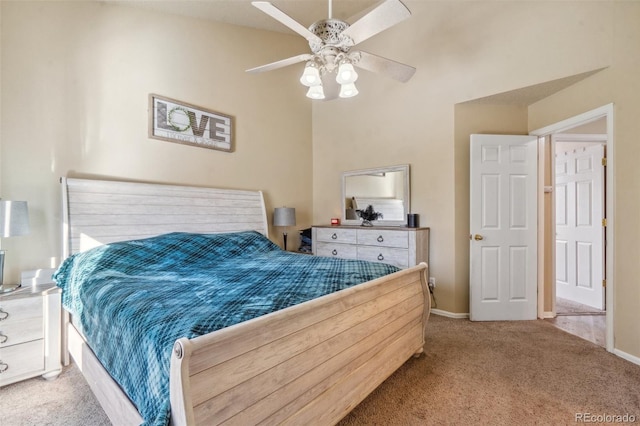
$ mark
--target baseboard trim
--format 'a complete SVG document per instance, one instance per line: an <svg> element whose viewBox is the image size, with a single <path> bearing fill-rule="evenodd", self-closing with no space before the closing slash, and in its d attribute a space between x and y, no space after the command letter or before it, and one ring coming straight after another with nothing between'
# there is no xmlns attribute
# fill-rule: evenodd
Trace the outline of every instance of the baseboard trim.
<svg viewBox="0 0 640 426"><path fill-rule="evenodd" d="M555 315L550 311L544 311L543 314L542 319L550 319L555 318Z"/></svg>
<svg viewBox="0 0 640 426"><path fill-rule="evenodd" d="M618 349L614 349L613 353L618 356L622 358L635 364L640 365L640 357L637 357L633 355L627 353Z"/></svg>
<svg viewBox="0 0 640 426"><path fill-rule="evenodd" d="M431 313L441 316L458 319L462 319L469 318L469 313L453 313L451 312L438 309L431 309Z"/></svg>

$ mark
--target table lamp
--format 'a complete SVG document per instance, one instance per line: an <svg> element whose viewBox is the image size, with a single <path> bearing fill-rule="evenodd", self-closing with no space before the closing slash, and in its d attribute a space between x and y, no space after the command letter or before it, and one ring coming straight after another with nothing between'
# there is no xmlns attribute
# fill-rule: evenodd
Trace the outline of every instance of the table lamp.
<svg viewBox="0 0 640 426"><path fill-rule="evenodd" d="M9 237L25 235L29 233L29 228L28 207L26 201L4 201L0 200L0 237ZM0 290L5 291L3 285L5 251L0 249ZM5 290L9 291L20 287L20 283Z"/></svg>
<svg viewBox="0 0 640 426"><path fill-rule="evenodd" d="M286 227L296 225L295 208L282 207L280 208L275 208L273 218L273 226L285 227L283 234L284 250L287 251L287 236Z"/></svg>

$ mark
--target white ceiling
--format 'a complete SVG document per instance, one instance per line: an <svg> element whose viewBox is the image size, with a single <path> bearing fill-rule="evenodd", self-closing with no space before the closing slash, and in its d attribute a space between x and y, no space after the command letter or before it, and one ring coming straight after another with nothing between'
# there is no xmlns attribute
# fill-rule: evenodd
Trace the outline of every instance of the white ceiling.
<svg viewBox="0 0 640 426"><path fill-rule="evenodd" d="M251 5L251 0L107 0L107 2L159 11L214 21L286 33L296 34L285 26ZM307 28L317 20L328 18L328 0L272 0L271 3ZM378 3L378 0L334 0L332 4L332 17L354 23L349 18L356 17L363 11Z"/></svg>

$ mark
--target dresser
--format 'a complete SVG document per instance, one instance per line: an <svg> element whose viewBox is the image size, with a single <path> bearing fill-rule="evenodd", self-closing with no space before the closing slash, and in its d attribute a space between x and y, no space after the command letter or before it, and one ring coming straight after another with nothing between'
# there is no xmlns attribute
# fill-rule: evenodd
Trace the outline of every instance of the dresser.
<svg viewBox="0 0 640 426"><path fill-rule="evenodd" d="M383 227L339 226L313 226L312 235L313 255L363 260L386 263L402 268L407 268L423 262L428 264L429 256L429 228Z"/></svg>
<svg viewBox="0 0 640 426"><path fill-rule="evenodd" d="M5 385L40 375L47 379L55 378L61 371L61 290L53 284L43 284L39 285L29 285L9 293L0 294L0 387Z"/></svg>

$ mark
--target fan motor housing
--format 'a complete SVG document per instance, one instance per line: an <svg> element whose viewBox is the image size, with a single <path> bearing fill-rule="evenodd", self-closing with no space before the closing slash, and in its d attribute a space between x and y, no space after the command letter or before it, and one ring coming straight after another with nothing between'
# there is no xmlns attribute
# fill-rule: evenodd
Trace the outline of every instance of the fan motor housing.
<svg viewBox="0 0 640 426"><path fill-rule="evenodd" d="M342 35L343 31L349 28L349 24L344 21L336 19L327 19L323 20L320 20L314 23L309 27L309 31L318 36L323 42L310 41L309 44L312 51L317 54L326 46L334 47L346 53L353 44L353 42L349 37Z"/></svg>

